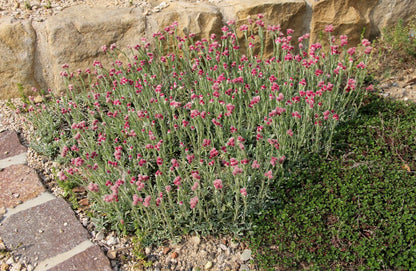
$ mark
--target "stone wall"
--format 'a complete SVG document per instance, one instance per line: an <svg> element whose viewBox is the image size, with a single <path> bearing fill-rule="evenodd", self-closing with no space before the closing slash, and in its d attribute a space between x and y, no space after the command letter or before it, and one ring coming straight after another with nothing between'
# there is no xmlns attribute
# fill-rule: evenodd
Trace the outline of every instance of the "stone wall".
<svg viewBox="0 0 416 271"><path fill-rule="evenodd" d="M259 12L265 15L265 25L281 25L282 29L293 28L295 37L311 32L311 42L317 41L325 25L330 24L334 25L334 35L347 34L352 45L357 44L362 34L368 39L377 36L382 28L395 24L399 19L408 20L416 13L416 6L413 0L342 0L224 0L199 3L174 1L158 12L150 14L139 7L129 8L105 8L82 6L76 6L64 9L58 15L50 16L45 21L19 20L8 18L0 18L0 100L18 96L17 84L22 84L26 94L31 94L31 87L45 89L50 88L56 92L63 90L64 86L60 74L63 64L69 64L71 70L91 68L93 60L105 60L101 51L101 46L116 43L119 48L125 48L130 45L134 46L144 37L151 39L151 34L162 30L174 21L179 22L179 34L195 33L198 38L207 38L212 33L221 33L220 28L229 20L235 20L237 24L242 24L250 15L253 19Z"/></svg>

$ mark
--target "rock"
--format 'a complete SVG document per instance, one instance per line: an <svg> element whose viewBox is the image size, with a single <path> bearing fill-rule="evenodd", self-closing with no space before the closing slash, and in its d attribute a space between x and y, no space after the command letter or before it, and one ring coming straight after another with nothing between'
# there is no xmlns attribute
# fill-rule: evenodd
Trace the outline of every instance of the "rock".
<svg viewBox="0 0 416 271"><path fill-rule="evenodd" d="M96 240L100 241L104 239L104 233L100 231L100 232L97 233L95 237L96 239Z"/></svg>
<svg viewBox="0 0 416 271"><path fill-rule="evenodd" d="M8 271L9 269L9 265L6 263L2 263L0 269L0 271Z"/></svg>
<svg viewBox="0 0 416 271"><path fill-rule="evenodd" d="M17 263L13 265L13 267L9 270L12 271L20 271L22 268L22 264L19 262L17 262Z"/></svg>
<svg viewBox="0 0 416 271"><path fill-rule="evenodd" d="M374 7L371 13L370 17L372 22L371 35L373 37L380 34L383 29L384 28L395 25L399 20L403 20L404 24L411 20L412 16L416 13L416 6L414 1L402 0L390 1L392 0L380 0Z"/></svg>
<svg viewBox="0 0 416 271"><path fill-rule="evenodd" d="M14 258L13 257L9 257L6 261L6 264L10 265L14 265L15 263Z"/></svg>
<svg viewBox="0 0 416 271"><path fill-rule="evenodd" d="M2 240L0 238L0 251L5 250L6 250L6 247Z"/></svg>
<svg viewBox="0 0 416 271"><path fill-rule="evenodd" d="M84 198L78 201L79 205L84 206L88 206L89 205L89 201L88 198Z"/></svg>
<svg viewBox="0 0 416 271"><path fill-rule="evenodd" d="M220 249L224 251L226 251L228 249L226 245L222 244L220 244Z"/></svg>
<svg viewBox="0 0 416 271"><path fill-rule="evenodd" d="M111 260L112 260L116 259L117 255L117 250L109 250L107 253L107 257Z"/></svg>
<svg viewBox="0 0 416 271"><path fill-rule="evenodd" d="M241 255L241 260L244 262L250 260L251 258L252 251L248 249L245 249Z"/></svg>
<svg viewBox="0 0 416 271"><path fill-rule="evenodd" d="M88 226L89 218L87 217L83 217L85 218L81 218L83 219L81 220L84 227L87 227Z"/></svg>
<svg viewBox="0 0 416 271"><path fill-rule="evenodd" d="M364 38L370 38L371 22L370 17L373 7L377 4L378 0L369 0L365 1L357 0L348 0L344 1L332 0L322 0L315 3L312 8L312 15L313 13L311 24L310 38L312 43L320 42L324 44L328 44L327 37L325 34L322 42L320 39L321 34L325 28L325 26L330 24L334 26L334 31L332 34L337 37L340 35L348 35L348 44L350 47L355 46L360 43L360 38L364 29L365 31Z"/></svg>
<svg viewBox="0 0 416 271"><path fill-rule="evenodd" d="M112 236L108 237L108 238L106 242L108 246L112 246L115 245L119 243L118 238L114 237L115 236Z"/></svg>
<svg viewBox="0 0 416 271"><path fill-rule="evenodd" d="M178 257L178 253L177 252L173 252L171 255L172 260L173 259L176 259Z"/></svg>
<svg viewBox="0 0 416 271"><path fill-rule="evenodd" d="M33 265L32 264L28 264L26 268L27 270L28 271L33 271L34 269Z"/></svg>
<svg viewBox="0 0 416 271"><path fill-rule="evenodd" d="M0 19L0 92L0 99L6 99L14 97L19 97L19 93L17 84L22 84L26 94L32 94L31 87L37 87L38 85L34 77L34 68L35 50L36 34L29 21L22 21L14 22L9 19Z"/></svg>
<svg viewBox="0 0 416 271"><path fill-rule="evenodd" d="M191 239L191 243L192 243L194 247L198 247L201 242L201 239L197 236L193 236Z"/></svg>
<svg viewBox="0 0 416 271"><path fill-rule="evenodd" d="M311 14L307 10L307 6L304 0L275 0L277 1L265 0L256 1L248 0L225 0L218 4L224 17L224 21L235 20L236 22L237 29L243 24L247 24L247 19L250 18L257 21L257 14L263 14L264 16L263 21L266 27L269 25L280 25L283 31L290 28L296 31L293 35L295 39L300 36L308 32L308 23L311 19ZM265 38L268 42L266 45L266 52L272 52L272 39L268 38L267 32ZM241 40L240 44L244 44L243 39L244 35L240 33L238 38Z"/></svg>
<svg viewBox="0 0 416 271"><path fill-rule="evenodd" d="M42 88L51 87L54 91L58 93L65 88L64 83L60 75L63 64L68 64L71 69L75 70L80 69L84 71L88 68L92 68L93 61L99 59L105 64L106 58L103 58L102 46L105 45L109 46L115 42L119 48L125 48L129 45L136 45L140 36L144 36L145 19L140 8L113 8L74 6L64 10L57 15L50 17L42 23L37 22L33 22L33 26L37 34L37 56L36 66L39 67L35 72L36 78Z"/></svg>
<svg viewBox="0 0 416 271"><path fill-rule="evenodd" d="M171 251L171 248L167 247L166 246L163 250L163 254L166 255Z"/></svg>
<svg viewBox="0 0 416 271"><path fill-rule="evenodd" d="M212 268L213 267L213 263L210 261L206 263L204 267L205 270L208 270Z"/></svg>
<svg viewBox="0 0 416 271"><path fill-rule="evenodd" d="M169 26L174 22L178 22L178 35L182 37L191 33L196 34L195 39L208 38L211 33L221 33L221 28L223 25L222 16L219 10L215 6L203 3L196 4L196 3L177 1L178 2L173 2L167 7L150 17L148 21L150 28L145 31L149 34L152 34L158 32L164 33L164 29Z"/></svg>
<svg viewBox="0 0 416 271"><path fill-rule="evenodd" d="M249 266L248 266L244 264L241 265L239 270L242 271L250 271L250 270Z"/></svg>

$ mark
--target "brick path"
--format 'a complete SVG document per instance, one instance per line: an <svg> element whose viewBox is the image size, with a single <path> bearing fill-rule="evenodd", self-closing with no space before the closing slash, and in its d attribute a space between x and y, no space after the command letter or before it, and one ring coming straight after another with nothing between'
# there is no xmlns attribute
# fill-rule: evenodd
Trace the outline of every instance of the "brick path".
<svg viewBox="0 0 416 271"><path fill-rule="evenodd" d="M0 238L8 249L16 256L35 266L35 271L51 270L55 271L84 270L97 270L102 271L111 270L110 262L98 246L93 244L89 239L89 234L77 219L73 211L66 201L53 195L45 190L35 171L26 165L27 149L21 145L15 132L9 131L0 132Z"/></svg>

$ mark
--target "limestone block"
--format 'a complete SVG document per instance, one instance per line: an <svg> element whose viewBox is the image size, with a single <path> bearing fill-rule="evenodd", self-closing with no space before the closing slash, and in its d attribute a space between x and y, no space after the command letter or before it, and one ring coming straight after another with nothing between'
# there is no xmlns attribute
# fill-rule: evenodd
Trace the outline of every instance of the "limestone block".
<svg viewBox="0 0 416 271"><path fill-rule="evenodd" d="M129 45L134 46L140 42L140 37L144 37L145 22L145 18L140 8L108 8L79 6L75 6L66 9L56 16L52 16L44 22L35 22L33 24L38 36L36 58L35 62L37 66L36 74L36 78L43 88L50 87L56 92L60 91L64 89L64 82L60 74L62 71L62 64L68 64L71 71L79 69L84 71L88 68L93 69L93 61L97 60L106 63L107 57L103 57L102 46L105 45L109 47L111 44L116 43L118 48L125 50Z"/></svg>
<svg viewBox="0 0 416 271"><path fill-rule="evenodd" d="M309 32L309 23L311 19L311 8L302 0L260 0L256 1L248 0L224 0L218 4L224 16L224 21L232 20L236 20L237 29L243 24L247 24L247 19L250 18L257 21L257 15L263 13L264 17L262 20L264 21L266 29L268 25L280 25L283 33L289 28L294 30L293 36L295 40L302 35ZM267 34L266 36L267 43L266 46L266 52L270 53L273 48L272 41ZM239 35L239 39L242 40L243 34Z"/></svg>
<svg viewBox="0 0 416 271"><path fill-rule="evenodd" d="M145 31L150 35L157 32L164 33L164 29L169 26L174 22L178 22L177 34L182 37L189 34L195 34L195 41L204 38L209 38L210 34L213 33L219 34L223 25L222 19L222 15L219 10L215 6L205 3L195 3L178 1L176 2L171 2L169 6L157 13L154 13L148 18L150 27Z"/></svg>
<svg viewBox="0 0 416 271"><path fill-rule="evenodd" d="M339 35L347 35L349 38L349 46L355 46L360 42L360 38L363 32L363 37L369 38L372 27L370 17L373 8L378 1L379 0L368 0L364 1L360 0L347 0L343 1L335 0L322 0L313 4L313 12L311 24L311 41L315 42L319 41L325 44L327 37L326 33L323 34L324 41L319 40L326 25L332 24L334 27L333 35L339 37Z"/></svg>
<svg viewBox="0 0 416 271"><path fill-rule="evenodd" d="M405 23L412 19L416 19L416 4L414 0L399 0L395 1L387 0L380 0L375 6L371 14L371 18L373 26L371 34L374 37L380 34L383 29L387 27L392 27L396 25L400 19Z"/></svg>
<svg viewBox="0 0 416 271"><path fill-rule="evenodd" d="M34 51L36 40L36 35L31 25L28 21L22 21L14 22L10 19L1 19L0 24L0 99L5 99L19 96L17 84L22 84L25 90L30 90L32 86L36 87L37 84L34 78Z"/></svg>

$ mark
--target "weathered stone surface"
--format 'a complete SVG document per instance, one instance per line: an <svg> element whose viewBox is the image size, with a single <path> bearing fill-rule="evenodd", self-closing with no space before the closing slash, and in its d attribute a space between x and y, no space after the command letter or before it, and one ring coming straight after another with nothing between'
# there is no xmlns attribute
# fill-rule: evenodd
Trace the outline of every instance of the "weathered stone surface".
<svg viewBox="0 0 416 271"><path fill-rule="evenodd" d="M93 270L108 271L112 270L110 263L107 257L105 257L103 253L98 246L95 245L63 262L55 267L48 269L48 271L68 271L89 270Z"/></svg>
<svg viewBox="0 0 416 271"><path fill-rule="evenodd" d="M5 218L0 227L0 235L4 243L8 249L12 250L15 254L27 259L29 263L40 262L69 250L75 247L82 242L88 239L88 232L84 229L75 216L73 211L63 199L54 199L42 204L22 211Z"/></svg>
<svg viewBox="0 0 416 271"><path fill-rule="evenodd" d="M265 16L262 20L267 28L268 25L279 25L285 34L287 29L292 29L296 31L292 34L296 40L300 36L308 32L309 23L311 19L311 8L306 4L304 0L261 0L257 1L245 0L224 0L219 5L225 21L232 20L236 20L237 29L243 24L247 24L247 19L250 18L256 21L258 14L262 14ZM266 34L266 51L271 52L273 47L272 44L272 39ZM241 41L244 35L240 33L239 38ZM244 42L240 42L240 44L244 44Z"/></svg>
<svg viewBox="0 0 416 271"><path fill-rule="evenodd" d="M50 17L44 22L34 22L33 25L38 37L37 44L37 51L35 63L40 68L36 70L35 76L42 88L51 87L56 93L64 89L64 82L60 74L63 71L62 66L67 63L72 71L79 69L84 71L88 68L93 69L93 60L104 60L108 58L103 57L102 46L105 45L109 47L111 44L116 43L118 47L124 49L131 44L133 46L140 42L140 37L144 36L145 22L145 18L140 8L119 8L83 7L78 6L69 8L61 12L59 15Z"/></svg>
<svg viewBox="0 0 416 271"><path fill-rule="evenodd" d="M246 23L247 18L251 18L257 21L257 14L263 14L264 16L263 20L266 25L280 25L283 30L290 28L303 34L306 27L307 27L309 18L306 17L306 4L304 0L260 0L256 1L246 0L225 0L220 2L219 6L223 14L225 20L231 20L242 21L242 23Z"/></svg>
<svg viewBox="0 0 416 271"><path fill-rule="evenodd" d="M150 27L146 32L150 35L157 32L165 33L164 32L165 27L169 26L174 22L178 22L178 35L182 37L191 33L196 35L195 39L208 38L211 33L219 34L223 25L221 12L215 6L204 3L194 3L177 1L179 2L171 2L168 7L157 13L155 13L150 17L148 19Z"/></svg>
<svg viewBox="0 0 416 271"><path fill-rule="evenodd" d="M348 35L349 45L351 46L355 46L360 42L360 38L365 29L364 37L367 38L370 36L371 24L370 15L374 6L379 0L368 0L364 1L358 0L347 0L343 1L335 0L322 0L313 4L311 27L311 42L313 43L319 41L321 42L320 37L326 25L332 24L334 27L334 31L332 34L335 36L344 35ZM323 36L326 40L326 35Z"/></svg>
<svg viewBox="0 0 416 271"><path fill-rule="evenodd" d="M10 157L26 152L27 148L22 145L21 145L16 133L17 132L11 131L5 131L0 133L0 160L6 158Z"/></svg>
<svg viewBox="0 0 416 271"><path fill-rule="evenodd" d="M405 23L412 19L416 19L416 4L414 0L398 0L394 1L388 0L380 0L375 6L371 13L370 17L373 25L371 33L372 37L379 35L383 28L396 25L400 19Z"/></svg>
<svg viewBox="0 0 416 271"><path fill-rule="evenodd" d="M31 25L28 21L24 21L14 22L10 19L0 19L0 99L5 99L19 96L17 84L21 83L25 89L31 89L32 85L36 88L37 84L34 78L34 54L36 38L36 34Z"/></svg>
<svg viewBox="0 0 416 271"><path fill-rule="evenodd" d="M39 180L39 178L35 170L28 167L24 165L13 165L0 171L0 208L4 207L9 208L15 207L19 204L35 197L42 193L45 189Z"/></svg>

